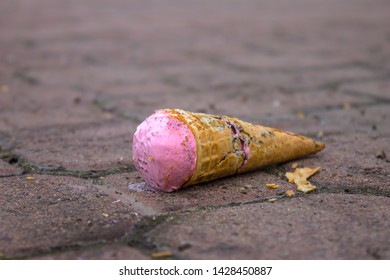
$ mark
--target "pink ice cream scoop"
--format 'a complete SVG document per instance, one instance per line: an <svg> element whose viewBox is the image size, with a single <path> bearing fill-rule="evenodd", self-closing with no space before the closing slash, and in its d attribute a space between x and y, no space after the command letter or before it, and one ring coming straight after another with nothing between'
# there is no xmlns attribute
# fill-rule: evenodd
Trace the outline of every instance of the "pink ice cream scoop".
<svg viewBox="0 0 390 280"><path fill-rule="evenodd" d="M133 138L133 160L136 168L151 188L163 191L170 192L178 189L188 181L195 171L196 161L196 142L193 134L190 128L184 123L173 117L164 110L157 111L138 126Z"/></svg>

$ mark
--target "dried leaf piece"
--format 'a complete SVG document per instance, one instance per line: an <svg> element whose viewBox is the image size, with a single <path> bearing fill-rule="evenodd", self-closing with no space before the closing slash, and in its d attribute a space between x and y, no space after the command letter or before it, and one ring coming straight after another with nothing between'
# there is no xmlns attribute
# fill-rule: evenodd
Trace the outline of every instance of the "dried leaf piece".
<svg viewBox="0 0 390 280"><path fill-rule="evenodd" d="M118 159L118 163L121 164L123 164L125 162L124 157L119 157Z"/></svg>
<svg viewBox="0 0 390 280"><path fill-rule="evenodd" d="M106 218L109 217L109 214L105 213L102 213L102 216Z"/></svg>
<svg viewBox="0 0 390 280"><path fill-rule="evenodd" d="M315 186L310 184L305 178L296 178L295 177L294 182L297 186L297 190L303 192L303 193L307 193L312 191L317 188Z"/></svg>
<svg viewBox="0 0 390 280"><path fill-rule="evenodd" d="M295 192L292 190L286 190L285 193L288 197L295 196Z"/></svg>
<svg viewBox="0 0 390 280"><path fill-rule="evenodd" d="M300 120L304 120L305 118L305 114L302 112L298 112L296 115L296 117Z"/></svg>
<svg viewBox="0 0 390 280"><path fill-rule="evenodd" d="M172 252L168 251L161 251L159 252L155 252L150 255L151 258L156 259L169 258L173 256Z"/></svg>
<svg viewBox="0 0 390 280"><path fill-rule="evenodd" d="M247 194L248 193L248 189L245 187L241 187L239 190L240 193Z"/></svg>
<svg viewBox="0 0 390 280"><path fill-rule="evenodd" d="M309 178L320 170L320 167L315 168L313 169L306 167L304 168L300 168L299 174L300 172L301 176L299 177L307 178L305 179Z"/></svg>
<svg viewBox="0 0 390 280"><path fill-rule="evenodd" d="M316 173L320 170L320 167L313 169L306 167L302 168L296 168L296 169L293 173L291 172L287 172L285 175L290 183L294 183L294 180L297 178L302 178L307 179Z"/></svg>
<svg viewBox="0 0 390 280"><path fill-rule="evenodd" d="M343 104L343 108L344 110L348 110L351 109L351 104L348 102L344 102Z"/></svg>
<svg viewBox="0 0 390 280"><path fill-rule="evenodd" d="M286 172L285 176L287 177L289 183L293 183L295 178L298 178L299 175L291 172Z"/></svg>
<svg viewBox="0 0 390 280"><path fill-rule="evenodd" d="M30 181L35 180L35 178L31 176L27 176L29 177L26 177L26 180Z"/></svg>
<svg viewBox="0 0 390 280"><path fill-rule="evenodd" d="M1 85L0 88L0 92L4 93L8 93L9 91L9 86L7 85Z"/></svg>
<svg viewBox="0 0 390 280"><path fill-rule="evenodd" d="M266 184L266 188L267 187L271 189L275 189L279 187L279 186L273 183L269 183L271 184Z"/></svg>
<svg viewBox="0 0 390 280"><path fill-rule="evenodd" d="M298 163L296 162L295 161L292 165L292 168L297 168L298 167Z"/></svg>

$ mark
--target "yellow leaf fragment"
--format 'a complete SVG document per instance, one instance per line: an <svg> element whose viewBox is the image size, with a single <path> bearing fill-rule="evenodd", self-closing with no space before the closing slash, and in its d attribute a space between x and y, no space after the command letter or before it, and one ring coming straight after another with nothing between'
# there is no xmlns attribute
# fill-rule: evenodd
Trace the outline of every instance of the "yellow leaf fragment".
<svg viewBox="0 0 390 280"><path fill-rule="evenodd" d="M298 163L296 162L294 162L291 167L293 168L297 168L298 167Z"/></svg>
<svg viewBox="0 0 390 280"><path fill-rule="evenodd" d="M320 170L320 167L314 168L314 169L306 167L303 168L296 168L294 172L286 172L285 176L286 176L289 182L289 183L293 183L297 185L297 190L306 193L313 191L316 187L306 180L310 177L316 173ZM290 196L295 194L288 195L286 190L286 195Z"/></svg>
<svg viewBox="0 0 390 280"><path fill-rule="evenodd" d="M292 190L286 190L285 192L286 196L291 197L291 196L295 196L295 192Z"/></svg>
<svg viewBox="0 0 390 280"><path fill-rule="evenodd" d="M168 251L161 251L159 252L155 252L150 255L151 258L156 259L168 258L173 256L172 252Z"/></svg>
<svg viewBox="0 0 390 280"><path fill-rule="evenodd" d="M300 168L300 171L299 172L301 176L299 177L307 178L305 179L309 178L320 170L320 167L315 168L313 169L306 167L304 168Z"/></svg>
<svg viewBox="0 0 390 280"><path fill-rule="evenodd" d="M296 178L295 177L294 182L297 186L297 190L302 192L304 193L308 193L317 188L309 182L304 178Z"/></svg>
<svg viewBox="0 0 390 280"><path fill-rule="evenodd" d="M313 169L306 167L302 168L295 168L297 169L293 172L286 172L285 176L286 176L289 182L290 183L294 183L294 180L297 178L302 178L307 179L316 173L320 170L320 167L315 168Z"/></svg>
<svg viewBox="0 0 390 280"><path fill-rule="evenodd" d="M305 118L305 114L302 112L298 112L296 115L296 117L300 120L304 120Z"/></svg>
<svg viewBox="0 0 390 280"><path fill-rule="evenodd" d="M26 177L26 180L30 181L35 180L35 178L31 176L27 176L29 177Z"/></svg>
<svg viewBox="0 0 390 280"><path fill-rule="evenodd" d="M289 183L293 183L295 178L299 177L298 176L297 174L290 172L286 172L285 176L287 177Z"/></svg>
<svg viewBox="0 0 390 280"><path fill-rule="evenodd" d="M9 86L7 85L1 85L0 87L0 91L3 93L8 93L9 91Z"/></svg>
<svg viewBox="0 0 390 280"><path fill-rule="evenodd" d="M267 187L271 189L275 189L279 187L279 186L273 183L269 183L271 184L266 184L266 188Z"/></svg>
<svg viewBox="0 0 390 280"><path fill-rule="evenodd" d="M351 109L351 104L349 102L345 102L344 104L343 102L343 108L344 110L348 110Z"/></svg>

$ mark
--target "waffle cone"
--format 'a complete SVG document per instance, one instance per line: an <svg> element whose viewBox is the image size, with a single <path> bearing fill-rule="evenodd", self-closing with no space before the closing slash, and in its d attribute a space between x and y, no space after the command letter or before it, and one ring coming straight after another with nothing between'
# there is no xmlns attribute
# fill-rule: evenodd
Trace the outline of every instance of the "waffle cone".
<svg viewBox="0 0 390 280"><path fill-rule="evenodd" d="M197 155L196 165L194 174L187 181L184 186L191 185L239 173L242 173L260 168L272 164L280 163L314 154L324 149L325 145L321 143L300 135L283 131L273 128L253 124L229 117L222 117L213 115L198 113L194 113L181 110L165 110L174 117L187 124L193 133L196 141Z"/></svg>

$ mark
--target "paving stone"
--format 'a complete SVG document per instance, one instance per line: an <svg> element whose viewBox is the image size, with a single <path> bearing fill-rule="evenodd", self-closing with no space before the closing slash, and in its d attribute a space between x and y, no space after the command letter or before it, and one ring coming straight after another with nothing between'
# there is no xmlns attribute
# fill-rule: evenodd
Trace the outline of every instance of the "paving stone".
<svg viewBox="0 0 390 280"><path fill-rule="evenodd" d="M56 125L67 125L103 121L113 117L108 114L103 114L93 105L94 95L90 93L80 92L76 89L70 89L58 87L14 85L9 84L7 93L0 94L0 130L7 132L14 131L20 129L32 129L42 127L48 127Z"/></svg>
<svg viewBox="0 0 390 280"><path fill-rule="evenodd" d="M132 136L136 128L137 124L129 120L120 121L116 120L95 124L81 124L77 126L51 127L38 130L25 130L12 134L17 140L13 143L14 151L32 162L41 166L54 168L58 167L75 170L94 170L111 169L125 167L131 164L131 154Z"/></svg>
<svg viewBox="0 0 390 280"><path fill-rule="evenodd" d="M100 190L114 198L129 204L142 215L156 215L188 210L195 211L209 206L232 205L254 201L259 201L277 198L284 195L286 190L293 190L299 196L295 186L280 178L280 176L267 173L263 170L229 177L202 184L187 187L175 192L171 193L148 191L136 185L143 182L137 172L110 175L103 179L98 186ZM280 186L276 189L271 189L265 186L271 182ZM276 169L270 168L268 172L278 172ZM129 190L129 184L131 185Z"/></svg>
<svg viewBox="0 0 390 280"><path fill-rule="evenodd" d="M329 91L317 91L297 93L284 93L278 90L258 92L255 87L246 88L245 86L235 85L225 87L230 89L213 91L207 90L203 92L199 91L191 92L178 90L177 88L168 88L164 91L156 91L147 93L141 89L136 92L132 90L125 95L112 97L103 95L99 99L108 111L118 112L122 115L137 116L140 122L158 109L165 108L180 108L185 110L223 115L228 115L251 120L261 124L265 116L270 115L287 115L296 119L296 113L322 111L327 109L340 108L347 105L362 106L373 101L368 97L363 97L347 95L343 95L337 92Z"/></svg>
<svg viewBox="0 0 390 280"><path fill-rule="evenodd" d="M370 96L377 100L382 102L386 100L388 104L390 101L390 94L389 96L390 82L387 80L380 80L378 81L374 81L362 83L354 84L348 84L341 87L341 91L342 90L351 94L353 94L363 96Z"/></svg>
<svg viewBox="0 0 390 280"><path fill-rule="evenodd" d="M21 172L21 170L15 166L3 161L4 160L0 160L0 176L5 175L7 175L19 173Z"/></svg>
<svg viewBox="0 0 390 280"><path fill-rule="evenodd" d="M388 196L389 194L390 163L387 158L388 150L388 137L375 137L362 133L351 133L342 135L326 136L321 139L326 144L326 148L316 157L309 157L298 160L299 167L321 167L321 171L308 180L316 185L319 192L325 191L355 193L371 193ZM280 171L294 171L288 164L280 167Z"/></svg>
<svg viewBox="0 0 390 280"><path fill-rule="evenodd" d="M390 243L388 237L390 225L386 218L390 210L388 197L336 194L317 194L298 198L288 199L273 203L260 203L228 208L219 208L195 213L191 213L175 216L158 225L144 237L146 241L159 247L171 250L177 258L204 259L388 259L390 255ZM188 249L180 250L182 244L189 244Z"/></svg>
<svg viewBox="0 0 390 280"><path fill-rule="evenodd" d="M219 100L219 102L215 102L215 107L224 114L237 115L242 118L249 119L256 123L262 123L264 118L269 115L276 119L280 117L288 118L295 120L298 118L307 117L308 113L316 115L316 111L320 112L336 108L343 108L343 106L353 104L357 106L365 104L371 101L367 98L364 98L342 95L336 92L326 91L317 91L286 94L277 90L255 95L253 91L250 95L242 94L226 98L226 101ZM319 123L315 119L313 123Z"/></svg>
<svg viewBox="0 0 390 280"><path fill-rule="evenodd" d="M309 127L312 133L316 134L322 131L344 131L350 127L350 122L343 122L332 116L335 109L351 108L358 112L358 119L364 107L372 105L374 101L369 97L341 94L337 91L326 90L296 93L284 93L278 90L270 92L259 93L253 88L242 88L238 94L231 90L219 90L215 92L182 92L174 88L166 88L164 92L159 91L147 92L142 85L130 93L113 97L101 95L99 100L107 111L112 111L140 122L156 110L162 108L181 108L186 110L233 116L255 123L290 130L297 129L307 134ZM311 117L302 125L300 130L299 122L300 113L305 118ZM280 120L284 121L280 127ZM351 117L346 119L350 121Z"/></svg>
<svg viewBox="0 0 390 280"><path fill-rule="evenodd" d="M111 112L125 118L133 120L139 123L152 114L155 110L167 108L179 108L196 111L208 111L211 106L212 108L212 102L215 98L205 94L201 97L197 94L183 90L168 84L160 83L154 84L142 84L134 86L120 86L106 87L104 91L98 95L95 101L105 111ZM120 93L116 92L120 89Z"/></svg>
<svg viewBox="0 0 390 280"><path fill-rule="evenodd" d="M57 260L140 260L149 259L149 257L139 251L138 250L124 244L114 243L116 244L99 245L91 246L74 250L67 251L49 254L35 257L30 259Z"/></svg>
<svg viewBox="0 0 390 280"><path fill-rule="evenodd" d="M335 65L322 68L318 66L298 68L297 69L287 64L283 67L273 69L261 68L262 63L259 61L259 68L251 68L245 65L236 65L223 62L219 62L221 68L227 68L233 72L229 75L228 74L217 76L207 84L211 89L226 89L224 90L234 89L238 90L247 87L252 87L252 91L268 91L282 89L286 91L294 91L298 92L316 89L317 90L334 90L335 86L346 83L352 83L356 81L365 81L376 80L383 77L384 73L377 73L363 67L358 67L354 65ZM196 88L196 79L191 86ZM205 83L198 83L198 87L200 85L204 86Z"/></svg>
<svg viewBox="0 0 390 280"><path fill-rule="evenodd" d="M314 157L309 157L297 160L300 167L322 167L321 171L312 178L320 190L325 190L353 192L376 192L388 194L390 169L389 159L388 138L390 133L388 124L389 114L388 105L382 103L372 106L344 109L312 111L304 115L306 119L297 119L293 117L278 118L274 116L267 117L264 121L267 125L313 137L325 143L327 148ZM288 163L279 167L282 173L293 170Z"/></svg>
<svg viewBox="0 0 390 280"><path fill-rule="evenodd" d="M32 175L33 179L25 176L8 178L1 178L0 185L2 194L0 198L0 209L2 218L0 222L0 251L4 257L27 256L74 246L97 243L118 239L127 234L130 229L139 219L130 206L119 202L115 204L113 199L105 195L97 189L89 181L68 177L37 175Z"/></svg>
<svg viewBox="0 0 390 280"><path fill-rule="evenodd" d="M312 137L316 139L320 140L328 136L336 137L343 134L362 134L374 138L382 137L386 138L390 132L388 124L389 114L388 105L376 101L372 101L357 103L350 103L348 102L341 104L341 102L335 101L336 106L312 107L309 106L300 108L295 114L276 114L261 116L243 117L250 121L260 123L260 121L265 125L293 132Z"/></svg>

